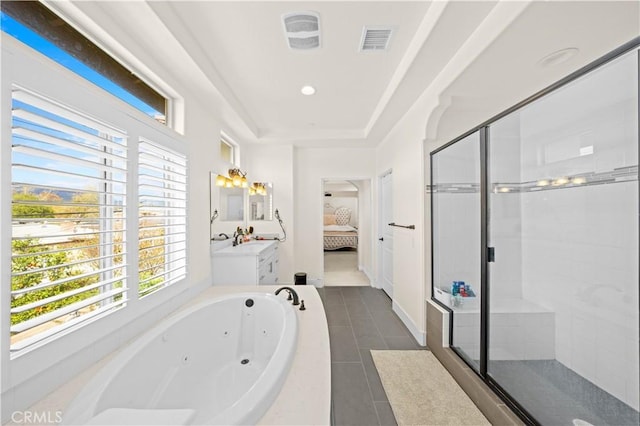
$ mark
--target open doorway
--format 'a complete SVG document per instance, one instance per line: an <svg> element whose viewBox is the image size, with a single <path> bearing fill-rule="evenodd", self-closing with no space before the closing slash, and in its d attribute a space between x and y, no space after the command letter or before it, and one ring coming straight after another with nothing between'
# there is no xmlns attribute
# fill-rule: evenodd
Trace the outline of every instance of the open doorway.
<svg viewBox="0 0 640 426"><path fill-rule="evenodd" d="M370 280L366 272L367 268L367 255L370 244L370 207L369 203L370 187L369 180L323 180L323 187L324 200L323 207L323 246L324 268L324 286L370 286Z"/></svg>

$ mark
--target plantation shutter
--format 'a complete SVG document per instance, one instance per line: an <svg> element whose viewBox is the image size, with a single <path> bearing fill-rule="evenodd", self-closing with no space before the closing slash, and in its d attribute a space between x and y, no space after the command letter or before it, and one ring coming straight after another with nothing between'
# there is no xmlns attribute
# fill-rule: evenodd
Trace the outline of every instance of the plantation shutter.
<svg viewBox="0 0 640 426"><path fill-rule="evenodd" d="M138 175L139 207L139 296L143 297L161 288L171 285L186 277L186 215L187 165L185 156L147 140L139 140L139 171Z"/></svg>
<svg viewBox="0 0 640 426"><path fill-rule="evenodd" d="M15 86L12 91L12 218L11 351L20 350L70 327L124 306L127 286L126 275L125 214L127 172L127 133L81 112L72 109Z"/></svg>

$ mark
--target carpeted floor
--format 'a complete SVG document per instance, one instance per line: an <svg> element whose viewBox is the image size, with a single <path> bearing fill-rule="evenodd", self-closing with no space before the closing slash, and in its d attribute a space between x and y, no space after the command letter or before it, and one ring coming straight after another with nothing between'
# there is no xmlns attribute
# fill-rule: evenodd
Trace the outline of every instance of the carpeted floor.
<svg viewBox="0 0 640 426"><path fill-rule="evenodd" d="M341 286L369 286L370 282L368 278L362 271L358 270L358 256L357 251L347 251L337 250L324 252L324 284L330 286L334 285Z"/></svg>
<svg viewBox="0 0 640 426"><path fill-rule="evenodd" d="M384 388L397 421L398 425L491 425L488 421L432 353L428 351L410 351L370 350Z"/></svg>

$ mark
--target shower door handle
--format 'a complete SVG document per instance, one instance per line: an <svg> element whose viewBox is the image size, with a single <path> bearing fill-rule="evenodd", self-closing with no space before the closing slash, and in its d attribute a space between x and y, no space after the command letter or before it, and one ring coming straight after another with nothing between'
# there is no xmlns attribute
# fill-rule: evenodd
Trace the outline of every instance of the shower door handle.
<svg viewBox="0 0 640 426"><path fill-rule="evenodd" d="M487 254L487 262L495 262L495 248L493 247L488 247Z"/></svg>

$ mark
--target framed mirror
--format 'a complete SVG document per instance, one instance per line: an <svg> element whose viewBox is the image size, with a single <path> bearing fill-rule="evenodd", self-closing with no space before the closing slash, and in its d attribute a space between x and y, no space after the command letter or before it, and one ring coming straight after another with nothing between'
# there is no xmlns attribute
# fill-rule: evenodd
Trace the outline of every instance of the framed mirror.
<svg viewBox="0 0 640 426"><path fill-rule="evenodd" d="M269 221L273 220L273 185L269 182L254 182L249 189L248 205L249 215L249 221Z"/></svg>
<svg viewBox="0 0 640 426"><path fill-rule="evenodd" d="M214 224L214 220L225 222L245 222L245 199L246 189L239 187L226 187L216 186L217 173L210 173L210 212L211 224ZM217 210L217 216L215 213Z"/></svg>

